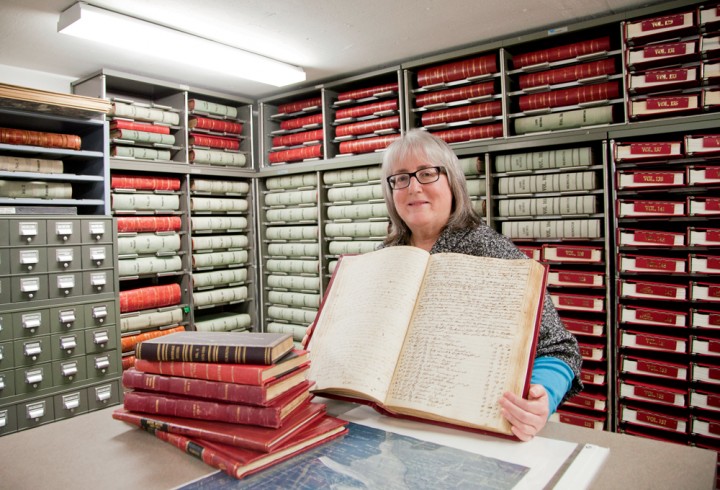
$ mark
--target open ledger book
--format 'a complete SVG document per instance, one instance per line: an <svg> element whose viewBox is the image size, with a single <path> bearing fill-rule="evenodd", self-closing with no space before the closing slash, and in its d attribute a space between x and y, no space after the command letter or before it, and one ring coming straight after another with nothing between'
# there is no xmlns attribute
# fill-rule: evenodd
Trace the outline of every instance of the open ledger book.
<svg viewBox="0 0 720 490"><path fill-rule="evenodd" d="M498 401L506 390L525 397L528 390L545 293L546 267L531 259L504 260L451 253L431 254L418 248L397 246L359 255L341 257L308 337L311 362L308 378L315 382L314 393L370 404L385 413L512 436L509 423L502 417Z"/></svg>

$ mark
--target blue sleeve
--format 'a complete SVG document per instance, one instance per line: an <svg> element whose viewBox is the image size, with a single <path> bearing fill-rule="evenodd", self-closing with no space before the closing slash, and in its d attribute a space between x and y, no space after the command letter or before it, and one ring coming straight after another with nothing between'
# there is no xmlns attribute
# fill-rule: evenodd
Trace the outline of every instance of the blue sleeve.
<svg viewBox="0 0 720 490"><path fill-rule="evenodd" d="M574 378L574 374L570 367L563 361L557 358L548 356L544 356L535 358L531 378L531 384L540 384L546 389L549 399L549 414L553 414L562 400L564 396L570 388Z"/></svg>

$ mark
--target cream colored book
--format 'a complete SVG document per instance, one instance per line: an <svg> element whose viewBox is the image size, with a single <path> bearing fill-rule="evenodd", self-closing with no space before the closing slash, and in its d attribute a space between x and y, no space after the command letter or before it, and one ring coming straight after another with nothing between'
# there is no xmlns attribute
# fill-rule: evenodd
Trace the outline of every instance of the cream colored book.
<svg viewBox="0 0 720 490"><path fill-rule="evenodd" d="M362 400L392 414L415 417L512 436L509 424L502 415L498 401L507 390L520 396L527 395L545 289L546 268L530 259L507 260L450 253L430 254L415 247L390 247L370 253L341 258L310 334L311 365L308 377L315 383L314 391L325 396L342 396ZM366 339L383 339L371 343Z"/></svg>

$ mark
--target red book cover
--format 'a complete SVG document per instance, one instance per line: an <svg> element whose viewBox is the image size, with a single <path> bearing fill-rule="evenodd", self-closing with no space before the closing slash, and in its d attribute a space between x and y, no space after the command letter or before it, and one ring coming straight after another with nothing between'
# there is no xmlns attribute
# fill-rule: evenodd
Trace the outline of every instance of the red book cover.
<svg viewBox="0 0 720 490"><path fill-rule="evenodd" d="M279 114L287 114L309 109L314 108L322 104L321 97L317 97L315 98L310 98L302 100L278 105L277 108Z"/></svg>
<svg viewBox="0 0 720 490"><path fill-rule="evenodd" d="M520 75L518 82L521 89L572 82L584 79L614 74L616 73L615 60L611 58L601 60L587 63L577 64L565 67Z"/></svg>
<svg viewBox="0 0 720 490"><path fill-rule="evenodd" d="M400 127L400 120L399 116L392 116L388 117L364 121L337 126L335 132L337 137L361 135L368 134L372 134L377 131L392 130L398 130Z"/></svg>
<svg viewBox="0 0 720 490"><path fill-rule="evenodd" d="M123 336L121 339L121 352L127 352L131 350L134 352L136 345L145 340L170 334L175 332L184 331L184 327L180 326L162 330L156 330L140 333L135 335Z"/></svg>
<svg viewBox="0 0 720 490"><path fill-rule="evenodd" d="M634 142L630 143L622 142L613 142L613 153L616 161L639 161L646 160L651 161L655 160L659 161L671 158L679 158L684 157L682 141L663 141L661 142Z"/></svg>
<svg viewBox="0 0 720 490"><path fill-rule="evenodd" d="M619 345L623 347L655 351L670 352L685 353L687 349L687 337L676 337L639 332L628 330L620 330L618 334L620 338Z"/></svg>
<svg viewBox="0 0 720 490"><path fill-rule="evenodd" d="M513 57L512 61L514 68L520 68L531 65L568 59L570 59L589 54L602 52L610 50L610 36L574 43L517 55Z"/></svg>
<svg viewBox="0 0 720 490"><path fill-rule="evenodd" d="M298 117L282 121L280 123L280 129L285 131L290 130L305 128L313 128L322 125L323 121L323 114L313 114L308 116Z"/></svg>
<svg viewBox="0 0 720 490"><path fill-rule="evenodd" d="M685 246L685 234L680 232L668 232L656 230L626 229L620 227L617 232L619 245L644 246L663 247Z"/></svg>
<svg viewBox="0 0 720 490"><path fill-rule="evenodd" d="M558 421L562 423L593 429L602 429L605 421L606 417L598 415L582 414L577 413L566 410L559 410L556 411Z"/></svg>
<svg viewBox="0 0 720 490"><path fill-rule="evenodd" d="M272 138L272 146L275 147L294 146L303 144L307 142L322 141L324 138L324 132L321 128L316 130L302 131L303 132L293 133L288 135L276 136Z"/></svg>
<svg viewBox="0 0 720 490"><path fill-rule="evenodd" d="M314 145L291 149L271 152L268 155L268 163L273 164L291 162L314 158L322 158L322 144Z"/></svg>
<svg viewBox="0 0 720 490"><path fill-rule="evenodd" d="M118 233L160 232L169 231L181 231L182 223L180 216L168 216L156 217L149 216L147 217L117 217L116 220Z"/></svg>
<svg viewBox="0 0 720 490"><path fill-rule="evenodd" d="M271 365L230 364L188 362L174 362L139 360L135 364L136 369L143 372L182 377L251 385L263 385L271 382L284 374L296 369L306 366L309 361L309 355L306 350L296 349L276 363Z"/></svg>
<svg viewBox="0 0 720 490"><path fill-rule="evenodd" d="M147 428L205 440L267 453L275 450L279 445L284 443L296 433L316 422L325 414L326 408L325 404L319 403L309 403L302 406L288 417L279 428L269 428L257 426L157 415L144 414L128 411L121 408L114 411L112 415L114 419L123 421L141 428Z"/></svg>
<svg viewBox="0 0 720 490"><path fill-rule="evenodd" d="M489 138L497 138L503 136L503 128L502 123L492 124L473 126L462 128L437 131L432 132L434 135L442 139L447 143L452 143Z"/></svg>
<svg viewBox="0 0 720 490"><path fill-rule="evenodd" d="M179 304L181 300L181 289L179 284L167 284L169 285L151 286L122 291L119 294L121 313L157 308Z"/></svg>
<svg viewBox="0 0 720 490"><path fill-rule="evenodd" d="M605 324L604 320L591 320L570 318L562 316L561 319L567 330L576 334L592 336L602 336L605 329Z"/></svg>
<svg viewBox="0 0 720 490"><path fill-rule="evenodd" d="M202 129L219 132L235 134L241 134L243 129L242 123L226 120L222 120L199 116L190 116L188 119L188 127L191 129Z"/></svg>
<svg viewBox="0 0 720 490"><path fill-rule="evenodd" d="M555 107L575 105L593 101L608 100L619 97L619 82L612 82L602 83L549 91L534 94L519 96L519 109L524 112L536 109L542 109L550 107Z"/></svg>
<svg viewBox="0 0 720 490"><path fill-rule="evenodd" d="M34 131L21 129L5 128L0 128L0 143L14 145L37 146L51 148L61 148L75 150L81 150L81 137L77 135Z"/></svg>
<svg viewBox="0 0 720 490"><path fill-rule="evenodd" d="M621 304L619 307L618 319L620 323L651 325L669 327L684 327L688 326L687 318L689 314L685 311L678 311L649 308L641 306Z"/></svg>
<svg viewBox="0 0 720 490"><path fill-rule="evenodd" d="M394 82L370 87L352 90L338 93L337 101L355 100L375 96L375 95L398 90L398 82Z"/></svg>
<svg viewBox="0 0 720 490"><path fill-rule="evenodd" d="M205 420L209 420L240 424L256 425L264 427L278 428L291 413L302 405L308 403L312 396L308 390L312 383L306 381L273 400L272 404L262 407L232 403L226 403L175 395L141 391L129 391L124 394L124 408L129 411Z"/></svg>
<svg viewBox="0 0 720 490"><path fill-rule="evenodd" d="M688 369L685 364L672 363L628 355L622 355L620 368L621 372L673 379L687 380Z"/></svg>
<svg viewBox="0 0 720 490"><path fill-rule="evenodd" d="M650 410L644 408L629 406L622 404L620 407L620 420L623 422L651 427L662 430L677 432L682 434L686 434L687 416L681 417L665 414L654 409Z"/></svg>
<svg viewBox="0 0 720 490"><path fill-rule="evenodd" d="M339 151L341 154L356 153L366 153L386 148L390 143L400 136L396 134L391 135L367 138L349 141L344 141L339 144Z"/></svg>
<svg viewBox="0 0 720 490"><path fill-rule="evenodd" d="M135 369L130 369L123 372L122 383L124 388L195 397L205 399L210 399L221 402L237 403L258 406L268 406L279 396L304 382L307 370L307 366L292 371L274 380L263 385L249 385L163 375L142 372Z"/></svg>
<svg viewBox="0 0 720 490"><path fill-rule="evenodd" d="M627 399L647 401L665 405L671 405L687 407L687 391L669 387L628 380L621 380L620 385L619 394L620 398Z"/></svg>
<svg viewBox="0 0 720 490"><path fill-rule="evenodd" d="M543 244L542 249L542 256L543 260L547 261L565 263L563 262L582 263L599 263L603 261L603 247L564 245L559 245Z"/></svg>
<svg viewBox="0 0 720 490"><path fill-rule="evenodd" d="M502 105L500 101L493 101L488 103L472 104L460 107L423 113L421 117L421 122L423 126L429 126L435 124L447 123L459 121L469 121L476 119L500 115L502 114Z"/></svg>
<svg viewBox="0 0 720 490"><path fill-rule="evenodd" d="M157 190L162 191L176 191L180 190L180 178L154 176L124 175L112 174L110 185L111 189Z"/></svg>
<svg viewBox="0 0 720 490"><path fill-rule="evenodd" d="M668 300L685 301L688 297L687 292L688 288L687 284L677 284L653 282L626 278L622 278L618 280L618 288L619 296L623 298L653 299L663 301Z"/></svg>
<svg viewBox="0 0 720 490"><path fill-rule="evenodd" d="M135 360L135 359L134 355L128 355L122 357L122 369L123 371L130 368L134 366Z"/></svg>
<svg viewBox="0 0 720 490"><path fill-rule="evenodd" d="M189 145L198 146L234 150L239 150L240 146L240 142L238 139L211 135L207 135L195 133L189 133Z"/></svg>
<svg viewBox="0 0 720 490"><path fill-rule="evenodd" d="M337 121L349 118L355 118L389 112L393 112L398 110L398 99L393 99L384 101L365 104L347 108L338 109L335 114L335 120Z"/></svg>
<svg viewBox="0 0 720 490"><path fill-rule="evenodd" d="M457 87L449 89L418 94L415 99L415 107L424 107L429 105L445 103L456 101L467 100L491 95L495 93L495 81L489 81L465 86Z"/></svg>
<svg viewBox="0 0 720 490"><path fill-rule="evenodd" d="M142 131L161 134L170 134L170 127L168 126L138 122L120 119L115 119L110 122L110 130L127 129L127 130Z"/></svg>
<svg viewBox="0 0 720 490"><path fill-rule="evenodd" d="M296 455L343 435L347 432L346 422L326 415L321 421L306 428L295 437L278 447L272 453L264 453L204 440L191 438L171 433L149 429L155 436L171 444L211 466L220 469L232 477L239 479L286 460Z"/></svg>
<svg viewBox="0 0 720 490"><path fill-rule="evenodd" d="M444 83L461 80L497 72L497 58L496 54L490 54L469 59L448 63L419 70L417 76L417 82L420 87L441 83Z"/></svg>
<svg viewBox="0 0 720 490"><path fill-rule="evenodd" d="M618 255L618 269L622 272L643 272L666 273L684 273L687 268L687 259L681 258L654 256L632 255L622 253Z"/></svg>

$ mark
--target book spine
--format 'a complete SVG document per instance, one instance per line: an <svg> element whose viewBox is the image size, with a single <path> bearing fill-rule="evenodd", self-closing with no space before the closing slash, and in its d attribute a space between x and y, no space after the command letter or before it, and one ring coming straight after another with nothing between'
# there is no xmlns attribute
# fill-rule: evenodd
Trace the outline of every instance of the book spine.
<svg viewBox="0 0 720 490"><path fill-rule="evenodd" d="M417 80L419 87L440 83L445 83L468 78L497 72L497 59L495 54L482 56L418 70Z"/></svg>
<svg viewBox="0 0 720 490"><path fill-rule="evenodd" d="M268 365L272 363L272 351L268 348L257 346L206 345L176 345L171 343L157 344L144 343L137 346L135 355L138 360L142 359L162 361L171 361L248 364Z"/></svg>
<svg viewBox="0 0 720 490"><path fill-rule="evenodd" d="M307 142L316 141L322 141L324 138L324 132L321 128L316 130L305 131L287 135L272 137L272 147L292 146L299 145Z"/></svg>
<svg viewBox="0 0 720 490"><path fill-rule="evenodd" d="M268 244L268 256L293 257L317 257L319 254L319 244L295 243L285 243L281 244Z"/></svg>
<svg viewBox="0 0 720 490"><path fill-rule="evenodd" d="M0 180L0 197L19 198L65 199L72 199L72 185L69 183L54 182L50 183L34 181L22 181Z"/></svg>
<svg viewBox="0 0 720 490"><path fill-rule="evenodd" d="M255 366L227 364L214 364L190 362L169 362L151 361L143 359L136 359L135 368L139 371L188 378L194 378L233 383L258 385L262 384L262 370Z"/></svg>
<svg viewBox="0 0 720 490"><path fill-rule="evenodd" d="M110 185L111 189L119 189L152 190L179 191L181 183L179 178L168 177L129 175L112 174Z"/></svg>
<svg viewBox="0 0 720 490"><path fill-rule="evenodd" d="M533 199L516 199L504 200L499 202L499 216L507 217L524 216L539 216L562 215L587 214L593 214L597 212L597 200L596 196L572 196L568 197L556 197Z"/></svg>
<svg viewBox="0 0 720 490"><path fill-rule="evenodd" d="M277 109L279 114L283 114L292 113L304 110L313 107L321 105L322 101L320 97L315 98L311 98L293 102L278 105Z"/></svg>
<svg viewBox="0 0 720 490"><path fill-rule="evenodd" d="M236 139L217 136L197 134L198 133L191 133L189 139L191 145L203 146L213 148L217 148L231 150L239 150L240 146L240 141Z"/></svg>
<svg viewBox="0 0 720 490"><path fill-rule="evenodd" d="M433 134L448 143L452 143L480 139L501 137L503 134L503 128L501 123L491 124L439 131L434 131Z"/></svg>
<svg viewBox="0 0 720 490"><path fill-rule="evenodd" d="M496 159L495 164L497 172L509 172L548 169L593 165L593 156L591 148L587 147L581 148L573 148L506 155L499 155Z"/></svg>
<svg viewBox="0 0 720 490"><path fill-rule="evenodd" d="M330 255L355 254L361 254L370 252L376 250L380 246L382 242L381 240L375 241L364 241L354 240L352 241L331 241L328 246Z"/></svg>
<svg viewBox="0 0 720 490"><path fill-rule="evenodd" d="M511 60L515 68L520 68L541 63L550 62L573 58L592 53L607 51L610 49L610 36L574 43L563 46L555 47L523 54L517 55Z"/></svg>
<svg viewBox="0 0 720 490"><path fill-rule="evenodd" d="M273 193L265 195L265 205L270 206L291 206L295 205L317 203L317 190L308 190L306 191L288 191L280 193Z"/></svg>
<svg viewBox="0 0 720 490"><path fill-rule="evenodd" d="M272 318L298 324L308 325L314 321L317 312L295 308L271 306L268 309L268 316Z"/></svg>
<svg viewBox="0 0 720 490"><path fill-rule="evenodd" d="M203 273L193 273L192 279L193 281L193 286L195 289L213 286L224 285L229 285L237 283L244 283L247 279L247 269L233 269L231 270L222 270Z"/></svg>
<svg viewBox="0 0 720 490"><path fill-rule="evenodd" d="M119 233L148 232L180 231L182 224L181 218L176 216L169 217L116 217L117 229Z"/></svg>
<svg viewBox="0 0 720 490"><path fill-rule="evenodd" d="M232 212L243 212L248 210L248 201L245 199L221 198L215 197L190 197L190 203L191 211Z"/></svg>
<svg viewBox="0 0 720 490"><path fill-rule="evenodd" d="M134 276L172 272L178 271L182 271L182 259L178 256L172 257L144 257L132 259L123 259L118 261L118 275L122 277Z"/></svg>
<svg viewBox="0 0 720 490"><path fill-rule="evenodd" d="M583 126L606 124L613 123L613 113L612 106L608 106L596 107L541 115L516 118L514 125L517 134L551 130L575 128Z"/></svg>
<svg viewBox="0 0 720 490"><path fill-rule="evenodd" d="M303 128L307 126L314 126L319 125L323 123L323 118L322 114L313 114L308 116L299 117L282 121L281 120L280 127L281 130L292 130L299 129Z"/></svg>
<svg viewBox="0 0 720 490"><path fill-rule="evenodd" d="M223 249L247 248L249 244L249 238L245 235L218 235L214 236L208 236L192 237L191 242L193 251Z"/></svg>
<svg viewBox="0 0 720 490"><path fill-rule="evenodd" d="M231 121L214 119L205 117L195 116L191 116L189 119L189 127L192 128L235 134L241 134L244 126L240 123Z"/></svg>
<svg viewBox="0 0 720 490"><path fill-rule="evenodd" d="M341 125L336 128L336 136L338 137L371 134L375 133L376 131L391 130L396 130L400 128L400 119L398 115L389 117L342 125Z"/></svg>
<svg viewBox="0 0 720 490"><path fill-rule="evenodd" d="M267 233L267 238L270 240L310 240L317 239L319 230L318 226L294 226L290 227L282 227L268 228Z"/></svg>
<svg viewBox="0 0 720 490"><path fill-rule="evenodd" d="M250 186L248 182L238 181L228 181L209 179L193 178L190 184L190 190L193 192L205 192L223 194L227 193L242 194L249 194Z"/></svg>
<svg viewBox="0 0 720 490"><path fill-rule="evenodd" d="M392 91L398 91L398 83L388 83L381 85L338 93L337 99L338 101L355 100L373 96L376 94Z"/></svg>
<svg viewBox="0 0 720 490"><path fill-rule="evenodd" d="M574 105L592 101L607 100L617 98L619 94L619 82L603 83L590 85L526 95L519 97L519 105L521 112L542 108Z"/></svg>
<svg viewBox="0 0 720 490"><path fill-rule="evenodd" d="M269 275L267 279L268 287L275 288L279 288L291 290L311 290L320 291L320 278L299 276L279 275Z"/></svg>
<svg viewBox="0 0 720 490"><path fill-rule="evenodd" d="M129 130L139 131L164 134L170 134L170 129L168 126L151 124L142 123L120 119L116 119L110 122L110 130L126 129Z"/></svg>
<svg viewBox="0 0 720 490"><path fill-rule="evenodd" d="M164 252L175 252L180 250L181 246L181 242L179 234L165 235L160 235L152 233L142 233L130 237L124 236L117 237L118 255L129 254L142 254Z"/></svg>
<svg viewBox="0 0 720 490"><path fill-rule="evenodd" d="M424 113L421 117L422 125L427 126L434 124L445 123L460 121L466 121L491 116L496 116L502 114L502 105L500 101L487 102L489 103L473 104L462 107L441 110Z"/></svg>
<svg viewBox="0 0 720 490"><path fill-rule="evenodd" d="M109 115L113 116L124 117L144 121L155 122L172 125L179 125L180 121L180 115L176 112L168 111L156 108L143 107L135 105L118 102L113 102Z"/></svg>
<svg viewBox="0 0 720 490"><path fill-rule="evenodd" d="M212 420L240 424L250 424L265 427L278 428L281 424L279 412L276 408L213 402L202 400L187 399L163 395L158 393L126 392L124 398L124 409L131 411L198 419Z"/></svg>
<svg viewBox="0 0 720 490"><path fill-rule="evenodd" d="M81 137L77 135L34 131L21 129L5 128L0 128L0 143L15 145L35 146L51 148L61 148L75 150L81 150Z"/></svg>
<svg viewBox="0 0 720 490"><path fill-rule="evenodd" d="M570 172L562 174L547 174L531 175L515 177L503 177L498 179L498 186L499 194L522 194L544 192L556 192L590 190L595 190L597 183L596 174L593 172Z"/></svg>
<svg viewBox="0 0 720 490"><path fill-rule="evenodd" d="M165 326L169 325L178 324L183 321L183 312L182 308L176 308L164 311L158 311L121 318L120 322L121 332L128 332L138 330L143 330ZM165 332L176 331L172 329L158 332ZM180 330L185 330L181 326ZM151 332L146 333L151 335Z"/></svg>
<svg viewBox="0 0 720 490"><path fill-rule="evenodd" d="M208 318L200 316L195 316L195 327L197 331L233 331L244 330L250 327L252 323L251 315L247 314L224 314L221 316L216 316Z"/></svg>
<svg viewBox="0 0 720 490"><path fill-rule="evenodd" d="M180 195L146 194L141 193L123 194L111 193L111 208L115 211L148 210L157 210L172 211L179 210L180 206Z"/></svg>
<svg viewBox="0 0 720 490"><path fill-rule="evenodd" d="M420 94L415 97L415 107L422 107L433 104L444 103L481 97L494 94L495 88L494 89L495 82L492 81L444 90Z"/></svg>
<svg viewBox="0 0 720 490"><path fill-rule="evenodd" d="M130 140L131 141L145 143L156 143L166 145L171 145L175 144L175 136L170 134L165 134L154 132L150 132L124 129L112 130L109 136L114 139Z"/></svg>
<svg viewBox="0 0 720 490"><path fill-rule="evenodd" d="M243 230L247 229L248 223L247 218L243 217L204 216L192 216L190 222L191 226L191 230L196 232L203 231L216 231Z"/></svg>
<svg viewBox="0 0 720 490"><path fill-rule="evenodd" d="M268 153L268 160L270 164L298 161L314 158L322 158L322 145L314 145L310 146Z"/></svg>
<svg viewBox="0 0 720 490"><path fill-rule="evenodd" d="M216 150L196 149L189 150L189 162L194 163L216 165L239 166L244 166L247 162L246 155L242 153L234 153Z"/></svg>
<svg viewBox="0 0 720 490"><path fill-rule="evenodd" d="M211 306L234 303L246 300L248 297L248 288L243 286L221 289L215 289L211 291L207 291L195 292L193 296L195 301L194 300L196 306Z"/></svg>
<svg viewBox="0 0 720 490"><path fill-rule="evenodd" d="M122 383L124 388L182 395L225 402L232 402L253 405L266 405L266 390L262 387L255 385L246 385L189 378L173 377L147 373L132 369L122 373Z"/></svg>
<svg viewBox="0 0 720 490"><path fill-rule="evenodd" d="M502 234L510 238L523 239L554 238L600 238L602 230L600 224L600 220L594 219L567 219L563 220L543 220L529 221L507 222L502 223Z"/></svg>
<svg viewBox="0 0 720 490"><path fill-rule="evenodd" d="M326 172L323 176L323 182L326 184L330 184L361 183L365 183L369 181L374 181L382 179L382 172L380 166L374 166L372 167L359 168L340 170L333 170Z"/></svg>
<svg viewBox="0 0 720 490"><path fill-rule="evenodd" d="M556 84L572 82L583 79L613 74L616 72L615 59L609 58L608 59L587 63L578 64L561 68L520 75L518 79L519 85L521 89Z"/></svg>
<svg viewBox="0 0 720 490"><path fill-rule="evenodd" d="M62 160L56 160L18 157L6 155L0 155L0 171L15 172L30 172L39 173L62 174L64 170L64 165Z"/></svg>
<svg viewBox="0 0 720 490"><path fill-rule="evenodd" d="M270 177L266 179L266 185L269 190L282 190L295 189L303 187L313 187L317 185L318 181L317 177L315 173L306 173L304 174L283 176L277 177Z"/></svg>
<svg viewBox="0 0 720 490"><path fill-rule="evenodd" d="M221 470L232 478L237 478L236 472L240 470L240 466L238 462L218 451L215 451L182 435L168 432L145 425L140 427L153 434L159 439L164 441L174 446L187 454L200 460L211 467Z"/></svg>
<svg viewBox="0 0 720 490"><path fill-rule="evenodd" d="M374 203L370 204L360 204L336 206L329 206L327 211L328 213L328 219L360 219L383 218L388 216L387 205L384 203Z"/></svg>
<svg viewBox="0 0 720 490"><path fill-rule="evenodd" d="M381 222L376 223L330 223L326 224L325 231L326 236L333 238L342 237L362 237L366 238L371 237L383 237L387 231L387 223Z"/></svg>
<svg viewBox="0 0 720 490"><path fill-rule="evenodd" d="M121 146L113 145L111 148L111 155L117 157L134 158L152 160L163 160L167 161L171 160L171 154L169 150L161 150L148 148Z"/></svg>
<svg viewBox="0 0 720 490"><path fill-rule="evenodd" d="M354 107L338 109L335 114L335 119L339 120L347 118L354 118L372 115L378 113L398 110L398 103L397 99L389 100L359 105Z"/></svg>
<svg viewBox="0 0 720 490"><path fill-rule="evenodd" d="M192 265L194 269L201 269L207 267L211 267L236 264L246 264L248 260L248 251L231 251L229 252L217 252L197 254L193 254L192 259Z"/></svg>
<svg viewBox="0 0 720 490"><path fill-rule="evenodd" d="M399 135L393 134L393 135L374 137L350 141L344 141L339 144L339 151L341 154L356 153L367 153L386 148L390 143L399 137Z"/></svg>
<svg viewBox="0 0 720 490"><path fill-rule="evenodd" d="M151 286L122 291L119 294L121 313L144 310L152 308L157 308L179 304L181 299L181 289L179 284L167 284L169 285Z"/></svg>
<svg viewBox="0 0 720 490"><path fill-rule="evenodd" d="M237 108L222 104L199 99L188 99L188 106L191 111L198 111L211 114L222 117L226 117L234 119L237 119L238 115Z"/></svg>
<svg viewBox="0 0 720 490"><path fill-rule="evenodd" d="M343 202L348 201L354 202L361 201L367 201L371 200L382 199L382 188L380 184L376 184L372 185L366 185L351 187L344 187L332 188L328 190L328 201L334 202L341 201Z"/></svg>
<svg viewBox="0 0 720 490"><path fill-rule="evenodd" d="M144 341L178 332L186 330L182 327L175 327L163 330L155 330L150 332L146 332L134 335L124 336L121 340L121 351L123 352L134 351L137 344Z"/></svg>
<svg viewBox="0 0 720 490"><path fill-rule="evenodd" d="M320 301L320 294L309 294L290 292L272 291L268 291L268 299L271 304L279 304L297 307L318 308Z"/></svg>

